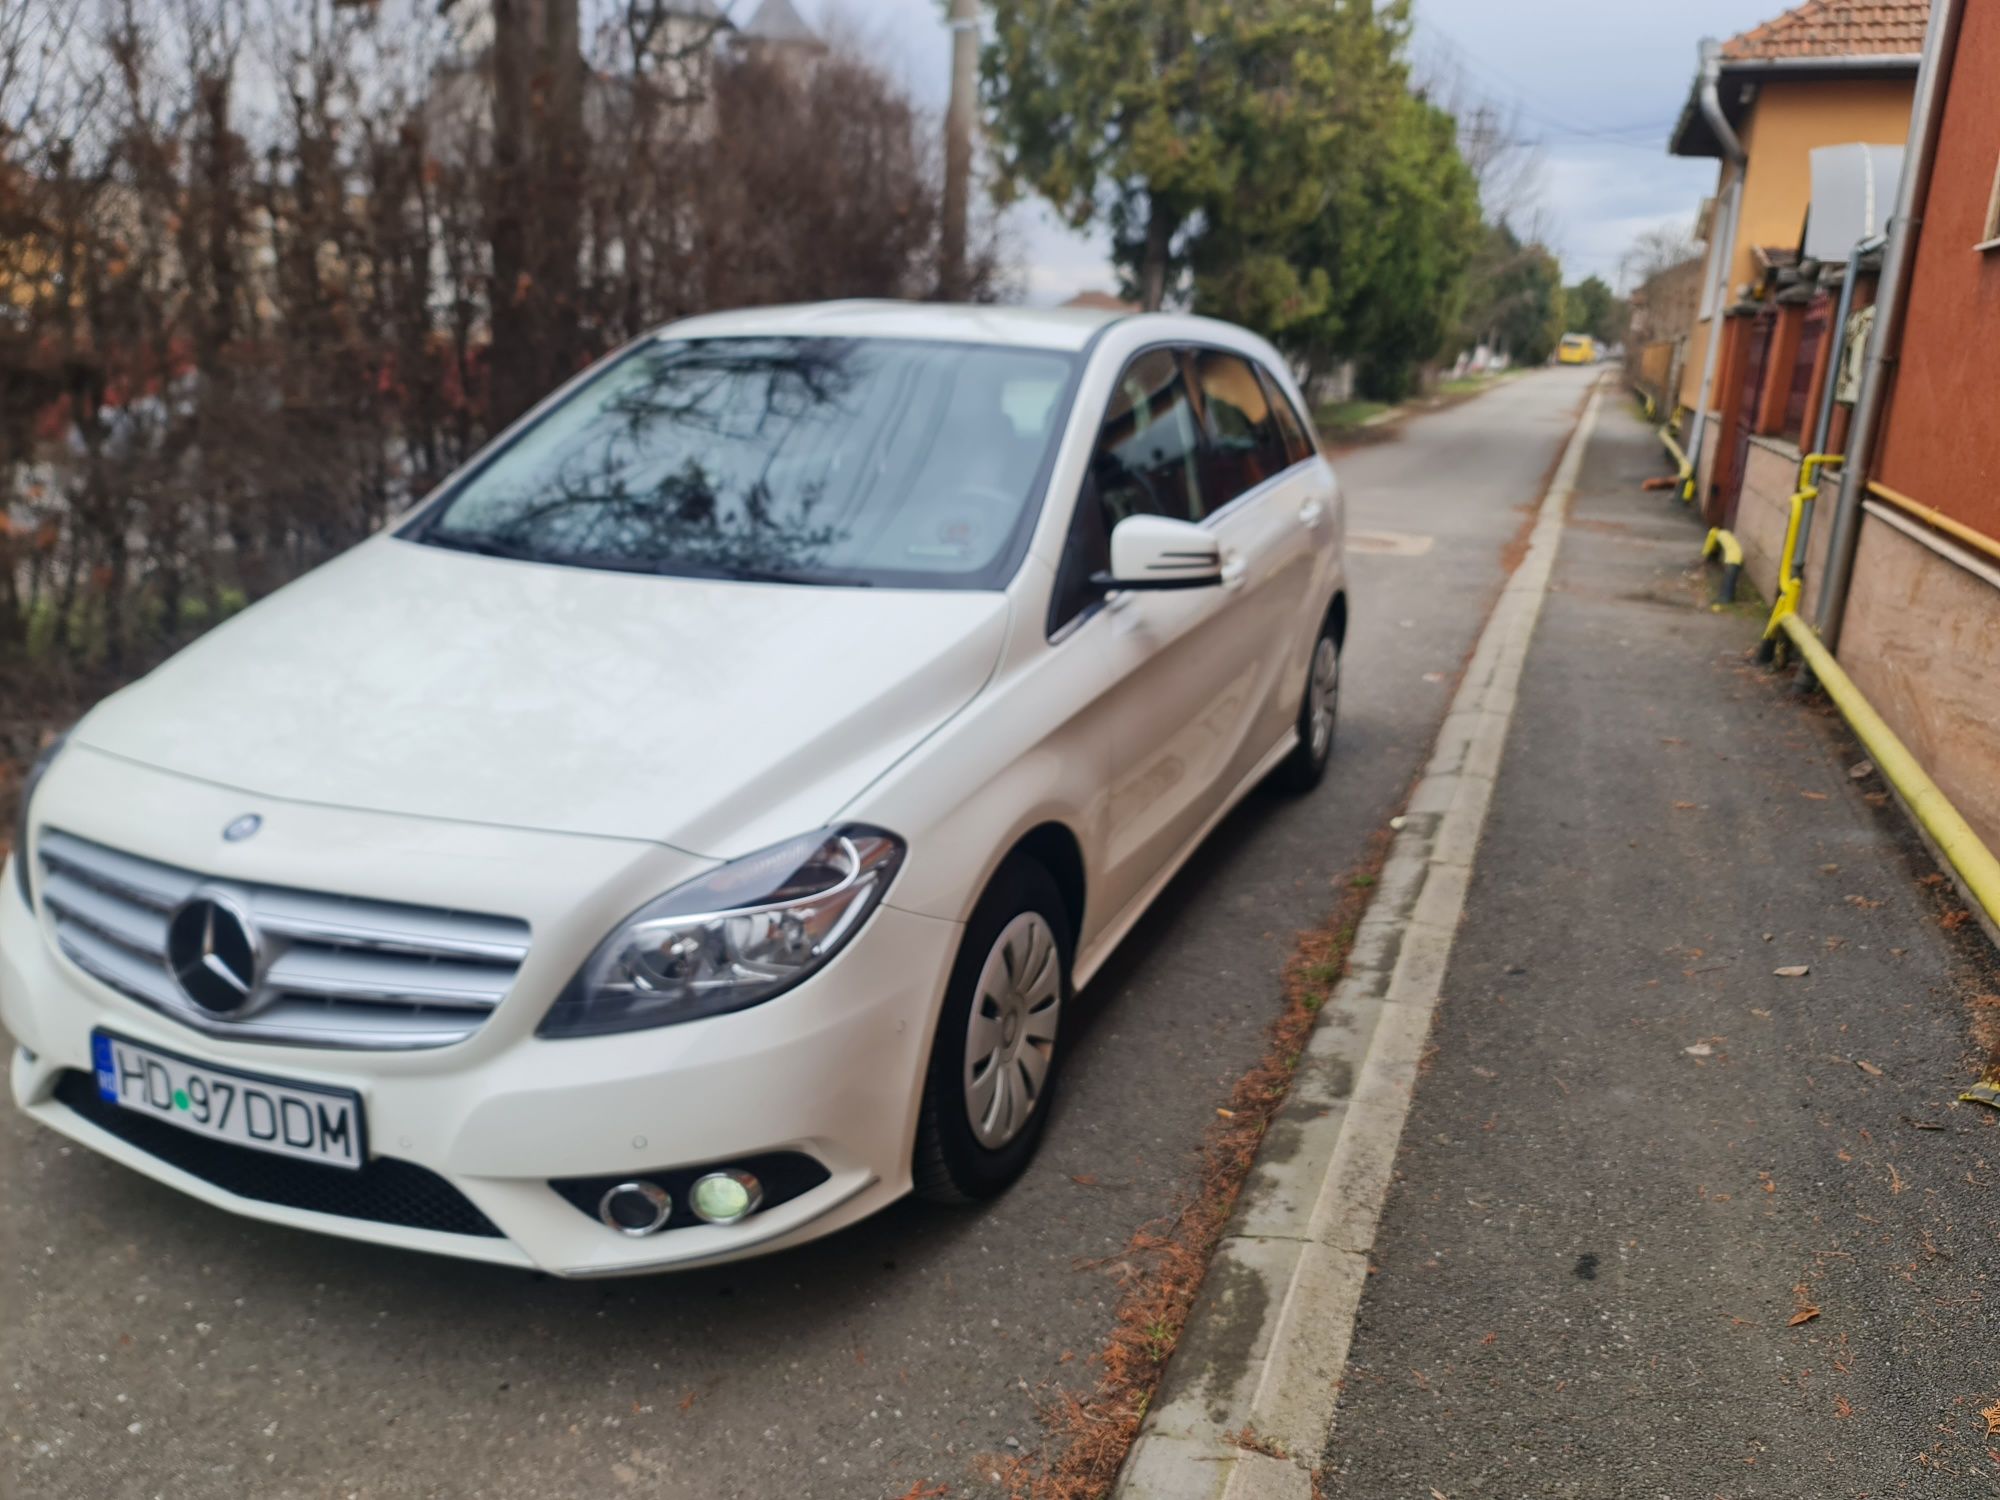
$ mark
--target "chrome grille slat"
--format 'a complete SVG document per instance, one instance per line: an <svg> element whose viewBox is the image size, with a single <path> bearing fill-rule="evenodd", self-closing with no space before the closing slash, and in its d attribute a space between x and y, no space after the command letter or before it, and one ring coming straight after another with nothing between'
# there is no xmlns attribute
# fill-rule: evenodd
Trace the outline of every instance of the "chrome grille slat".
<svg viewBox="0 0 2000 1500"><path fill-rule="evenodd" d="M211 1022L197 1017L196 1024L208 1033L290 1044L373 1050L412 1049L444 1046L463 1039L475 1029L483 1014L466 1017L448 1012L411 1009L377 1014L353 1007L296 1001L283 997L244 1022Z"/></svg>
<svg viewBox="0 0 2000 1500"><path fill-rule="evenodd" d="M43 882L41 894L45 905L62 918L81 924L135 952L159 960L165 958L167 915L91 885L64 869L51 869Z"/></svg>
<svg viewBox="0 0 2000 1500"><path fill-rule="evenodd" d="M161 1009L178 1009L186 1005L164 967L158 962L130 952L82 925L58 920L55 931L62 948L81 967L108 984Z"/></svg>
<svg viewBox="0 0 2000 1500"><path fill-rule="evenodd" d="M261 930L327 945L379 950L392 953L451 955L517 965L526 957L525 929L519 923L494 918L281 889L258 889L252 894L250 909Z"/></svg>
<svg viewBox="0 0 2000 1500"><path fill-rule="evenodd" d="M43 868L70 871L97 888L114 890L164 914L184 901L202 881L198 875L121 853L48 828L42 832L37 849Z"/></svg>
<svg viewBox="0 0 2000 1500"><path fill-rule="evenodd" d="M265 982L277 992L309 994L377 1003L444 1004L489 1010L498 1005L512 981L513 969L451 961L434 962L333 948L291 947L271 965Z"/></svg>
<svg viewBox="0 0 2000 1500"><path fill-rule="evenodd" d="M41 899L57 944L78 966L113 988L207 1034L251 1040L355 1049L405 1049L448 1045L472 1034L505 997L529 948L529 928L519 920L205 877L47 828L40 833ZM192 1004L171 973L166 954L170 913L199 890L221 890L247 911L261 936L267 959L255 1000L241 1019L216 1017Z"/></svg>

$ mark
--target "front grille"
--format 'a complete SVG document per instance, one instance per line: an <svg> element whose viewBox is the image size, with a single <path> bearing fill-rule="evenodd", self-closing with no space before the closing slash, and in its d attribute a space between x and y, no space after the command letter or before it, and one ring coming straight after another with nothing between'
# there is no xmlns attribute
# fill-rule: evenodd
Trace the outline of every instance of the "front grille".
<svg viewBox="0 0 2000 1500"><path fill-rule="evenodd" d="M40 896L61 949L73 962L105 983L190 1027L219 1037L335 1048L406 1049L449 1045L471 1035L506 995L528 950L529 928L519 920L222 880L130 855L54 829L39 834ZM191 1005L168 967L166 951L170 915L198 891L224 896L249 917L264 948L264 968L242 1019L214 1017Z"/></svg>
<svg viewBox="0 0 2000 1500"><path fill-rule="evenodd" d="M93 1075L66 1069L60 1076L53 1096L73 1112L139 1150L237 1196L286 1207L412 1228L479 1237L500 1237L500 1230L446 1179L414 1163L387 1157L374 1157L356 1172L263 1152L189 1132L101 1099Z"/></svg>
<svg viewBox="0 0 2000 1500"><path fill-rule="evenodd" d="M634 1180L652 1182L669 1193L673 1211L663 1230L691 1227L702 1223L688 1204L693 1183L701 1176L728 1166L748 1171L759 1179L763 1192L760 1213L798 1197L831 1179L828 1170L812 1156L796 1152L772 1152L694 1167L628 1171L620 1174L551 1180L550 1186L565 1199L596 1222L600 1200L611 1188Z"/></svg>

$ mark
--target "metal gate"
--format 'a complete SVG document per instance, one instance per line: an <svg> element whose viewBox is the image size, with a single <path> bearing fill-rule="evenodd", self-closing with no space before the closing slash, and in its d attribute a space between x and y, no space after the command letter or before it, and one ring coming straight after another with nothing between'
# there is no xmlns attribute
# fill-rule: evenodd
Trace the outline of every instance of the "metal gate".
<svg viewBox="0 0 2000 1500"><path fill-rule="evenodd" d="M1721 526L1734 527L1747 460L1750 436L1754 433L1759 399L1772 350L1776 326L1776 311L1765 307L1744 321L1743 337L1747 340L1741 379L1734 391L1729 392L1728 432L1731 439L1718 456L1727 468L1718 478L1716 487Z"/></svg>

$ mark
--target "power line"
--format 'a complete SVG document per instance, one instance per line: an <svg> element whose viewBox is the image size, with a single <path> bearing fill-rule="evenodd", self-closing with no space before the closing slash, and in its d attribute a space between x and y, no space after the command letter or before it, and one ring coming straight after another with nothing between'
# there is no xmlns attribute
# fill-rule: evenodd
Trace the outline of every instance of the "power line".
<svg viewBox="0 0 2000 1500"><path fill-rule="evenodd" d="M1587 125L1560 119L1545 113L1527 102L1531 96L1525 88L1481 59L1476 58L1448 35L1438 30L1425 33L1427 42L1447 53L1460 70L1473 75L1502 96L1496 103L1510 106L1524 117L1545 128L1566 136L1634 145L1638 143L1623 139L1636 134L1650 134L1663 139L1674 123L1638 122L1622 125Z"/></svg>

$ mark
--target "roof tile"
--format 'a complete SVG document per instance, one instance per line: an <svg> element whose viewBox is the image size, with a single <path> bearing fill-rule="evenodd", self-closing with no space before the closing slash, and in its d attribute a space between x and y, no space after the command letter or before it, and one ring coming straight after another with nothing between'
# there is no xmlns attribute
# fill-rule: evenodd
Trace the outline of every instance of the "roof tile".
<svg viewBox="0 0 2000 1500"><path fill-rule="evenodd" d="M1914 54L1922 50L1930 7L1929 0L1807 0L1802 4L1723 43L1721 50L1724 61L1760 61L1787 57L1812 58Z"/></svg>

